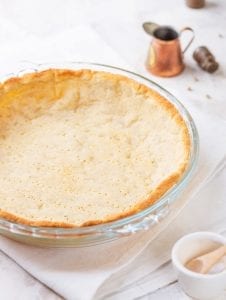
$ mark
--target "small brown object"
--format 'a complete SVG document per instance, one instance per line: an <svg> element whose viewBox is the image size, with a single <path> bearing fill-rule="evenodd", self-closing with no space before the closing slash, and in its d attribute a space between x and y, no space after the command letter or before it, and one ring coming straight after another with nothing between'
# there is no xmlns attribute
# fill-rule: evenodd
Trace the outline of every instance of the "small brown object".
<svg viewBox="0 0 226 300"><path fill-rule="evenodd" d="M201 68L206 71L210 73L212 73L216 71L218 69L219 65L216 61L215 58L208 48L204 46L201 46L196 49L193 54L193 57Z"/></svg>
<svg viewBox="0 0 226 300"><path fill-rule="evenodd" d="M200 80L196 77L194 77L194 80L197 82Z"/></svg>
<svg viewBox="0 0 226 300"><path fill-rule="evenodd" d="M205 5L205 0L186 0L186 5L191 8L195 8L195 9L204 7Z"/></svg>

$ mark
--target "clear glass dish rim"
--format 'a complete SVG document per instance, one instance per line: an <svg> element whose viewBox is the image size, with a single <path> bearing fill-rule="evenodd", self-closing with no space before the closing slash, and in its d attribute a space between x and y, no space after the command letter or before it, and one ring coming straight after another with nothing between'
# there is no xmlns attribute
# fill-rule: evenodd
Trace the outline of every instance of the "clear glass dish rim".
<svg viewBox="0 0 226 300"><path fill-rule="evenodd" d="M108 72L115 71L128 77L133 75L137 81L142 80L141 85L147 83L147 86L152 88L167 98L178 110L187 124L190 133L191 145L190 159L186 170L177 184L176 184L169 190L155 203L149 207L133 215L110 222L89 226L68 228L48 227L32 226L13 222L0 218L0 229L8 230L12 232L16 231L16 233L27 234L31 233L35 238L35 235L45 237L46 234L52 236L56 235L59 237L63 237L69 235L73 235L86 236L92 233L107 233L112 230L131 224L136 221L138 221L153 213L167 203L169 199L181 191L187 184L190 180L195 170L198 158L199 148L199 141L198 132L194 122L189 112L179 100L160 85L152 80L134 72L122 68L100 63L77 61L72 61L68 62L44 63L39 64L31 62L25 62L31 64L33 68L26 68L16 73L9 73L2 81L3 81L10 77L19 77L23 74L45 70L50 68L73 69L85 69L100 70Z"/></svg>

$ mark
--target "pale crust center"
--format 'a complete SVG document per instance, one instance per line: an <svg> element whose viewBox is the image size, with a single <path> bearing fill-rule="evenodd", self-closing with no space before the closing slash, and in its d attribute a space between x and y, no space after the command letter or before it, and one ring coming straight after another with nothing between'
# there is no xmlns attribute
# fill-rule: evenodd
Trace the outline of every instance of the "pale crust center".
<svg viewBox="0 0 226 300"><path fill-rule="evenodd" d="M190 139L186 124L174 106L156 92L123 76L85 70L78 71L62 70L48 70L38 73L25 75L21 78L13 78L0 85L0 216L10 220L32 225L66 227L91 225L106 222L130 215L151 205L179 180L185 170L189 160L190 150Z"/></svg>

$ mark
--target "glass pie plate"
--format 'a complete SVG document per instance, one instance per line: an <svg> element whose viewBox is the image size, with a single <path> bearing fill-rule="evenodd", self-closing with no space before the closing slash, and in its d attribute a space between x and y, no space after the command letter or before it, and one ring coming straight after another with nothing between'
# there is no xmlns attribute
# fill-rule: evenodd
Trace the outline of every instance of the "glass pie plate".
<svg viewBox="0 0 226 300"><path fill-rule="evenodd" d="M98 225L76 228L63 228L41 227L30 226L16 223L0 218L0 234L8 237L14 240L24 243L38 246L55 247L77 247L90 246L110 241L130 235L140 231L149 229L159 223L163 218L167 218L171 203L177 199L180 201L179 196L184 188L188 185L195 168L198 156L198 134L194 123L189 113L179 101L171 94L159 85L148 79L142 76L120 68L100 64L79 62L71 62L69 63L61 63L32 65L32 68L26 69L17 73L11 74L7 76L8 78L14 76L21 76L26 73L35 72L50 68L75 69L73 70L85 69L89 69L110 72L108 73L120 74L130 78L151 88L161 94L177 108L187 125L190 134L191 146L189 163L181 179L156 202L151 206L131 216L114 221Z"/></svg>

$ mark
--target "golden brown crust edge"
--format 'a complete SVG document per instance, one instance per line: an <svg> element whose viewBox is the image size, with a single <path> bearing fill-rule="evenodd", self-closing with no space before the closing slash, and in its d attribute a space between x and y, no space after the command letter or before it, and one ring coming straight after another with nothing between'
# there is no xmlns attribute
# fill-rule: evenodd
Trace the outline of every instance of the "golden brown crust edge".
<svg viewBox="0 0 226 300"><path fill-rule="evenodd" d="M153 204L172 187L177 183L182 176L188 164L190 155L190 148L191 144L189 132L185 122L174 105L167 100L164 96L142 84L137 83L132 79L123 76L100 71L84 70L49 69L35 73L30 73L20 77L10 78L0 85L0 98L5 92L15 88L21 84L28 84L32 81L44 81L49 78L54 78L54 80L59 80L65 77L66 78L84 77L87 79L91 78L96 74L107 79L108 78L117 82L125 82L128 84L139 94L145 95L147 98L151 96L163 106L172 116L183 130L183 140L186 152L186 158L178 171L167 178L154 190L148 198L139 202L131 209L122 213L109 216L105 219L99 220L91 220L79 225L61 222L45 221L33 221L16 215L0 209L0 217L6 219L6 220L31 226L47 227L70 228L82 227L106 223L133 215Z"/></svg>

